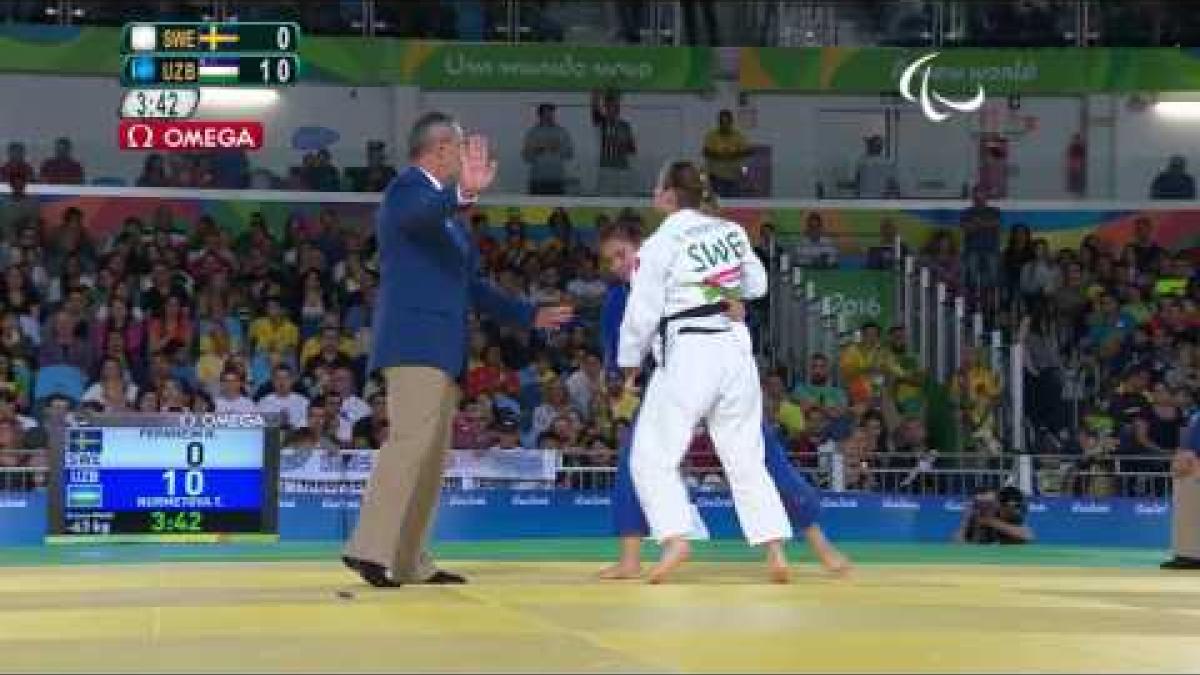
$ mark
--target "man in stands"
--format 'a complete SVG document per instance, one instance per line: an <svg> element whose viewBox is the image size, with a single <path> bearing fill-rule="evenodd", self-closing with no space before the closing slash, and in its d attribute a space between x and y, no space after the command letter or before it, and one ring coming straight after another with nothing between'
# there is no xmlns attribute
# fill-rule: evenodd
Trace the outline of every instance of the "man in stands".
<svg viewBox="0 0 1200 675"><path fill-rule="evenodd" d="M350 444L353 439L353 433L355 426L359 421L372 413L371 407L357 394L359 390L356 375L352 367L343 365L335 368L333 372L333 390L341 399L341 404L337 412L337 426L334 434L338 441L344 444Z"/></svg>
<svg viewBox="0 0 1200 675"><path fill-rule="evenodd" d="M11 142L8 146L7 162L0 167L0 180L11 184L15 178L26 183L35 181L34 168L26 160L26 153L25 144L18 142Z"/></svg>
<svg viewBox="0 0 1200 675"><path fill-rule="evenodd" d="M1151 199L1192 200L1196 198L1195 178L1186 171L1186 159L1180 155L1174 155L1169 158L1167 167L1155 177L1151 187Z"/></svg>
<svg viewBox="0 0 1200 675"><path fill-rule="evenodd" d="M340 450L340 445L333 436L327 402L325 398L319 397L312 401L306 416L306 426L294 430L290 436L288 443L290 447L330 450Z"/></svg>
<svg viewBox="0 0 1200 675"><path fill-rule="evenodd" d="M369 400L370 414L361 418L354 424L352 436L352 446L356 448L364 448L377 449L385 442L388 432L388 424L386 400L386 391L377 391L370 395Z"/></svg>
<svg viewBox="0 0 1200 675"><path fill-rule="evenodd" d="M1134 229L1134 239L1130 244L1136 269L1140 272L1145 272L1157 269L1166 254L1165 250L1155 242L1154 224L1149 217L1141 216L1135 220Z"/></svg>
<svg viewBox="0 0 1200 675"><path fill-rule="evenodd" d="M792 395L810 414L814 409L821 411L829 419L840 416L849 403L845 390L832 383L829 358L823 354L815 354L810 357L808 373L806 380L795 385Z"/></svg>
<svg viewBox="0 0 1200 675"><path fill-rule="evenodd" d="M832 239L825 235L822 216L816 212L812 212L807 216L804 235L794 250L795 264L804 267L811 267L830 268L838 266L838 250Z"/></svg>
<svg viewBox="0 0 1200 675"><path fill-rule="evenodd" d="M1083 342L1083 346L1106 372L1111 373L1118 372L1128 359L1127 346L1136 323L1127 313L1121 311L1119 301L1109 292L1102 292L1094 302L1096 308L1089 320L1090 326Z"/></svg>
<svg viewBox="0 0 1200 675"><path fill-rule="evenodd" d="M926 403L923 390L926 374L922 371L918 360L909 348L906 328L900 324L890 328L888 332L888 343L886 349L885 366L887 393L898 414L904 417L923 417Z"/></svg>
<svg viewBox="0 0 1200 675"><path fill-rule="evenodd" d="M537 123L526 132L521 158L529 165L529 193L533 195L560 195L565 193L566 173L566 164L575 154L570 136L564 128L557 124L554 118L555 106L549 103L542 103L537 108Z"/></svg>
<svg viewBox="0 0 1200 675"><path fill-rule="evenodd" d="M593 123L599 134L600 155L597 177L597 192L603 196L629 196L634 192L631 159L638 152L633 131L630 123L621 117L619 94L613 91L603 92L597 91L593 93L592 106Z"/></svg>
<svg viewBox="0 0 1200 675"><path fill-rule="evenodd" d="M855 186L858 198L866 199L879 199L898 196L899 190L894 163L883 156L884 140L882 136L875 134L864 138L865 153L858 161L855 179Z"/></svg>
<svg viewBox="0 0 1200 675"><path fill-rule="evenodd" d="M49 319L45 330L46 334L41 344L38 357L39 366L64 365L73 366L83 373L90 372L92 357L88 342L80 337L76 330L77 325L74 319L65 311L58 311Z"/></svg>
<svg viewBox="0 0 1200 675"><path fill-rule="evenodd" d="M397 174L395 168L386 162L386 145L383 141L372 140L367 142L366 151L367 162L365 173L358 187L358 191L381 192Z"/></svg>
<svg viewBox="0 0 1200 675"><path fill-rule="evenodd" d="M887 369L890 359L889 352L885 350L881 342L881 327L873 321L868 321L861 326L861 339L847 346L841 353L839 367L852 401L857 402L867 401L878 402L882 397Z"/></svg>
<svg viewBox="0 0 1200 675"><path fill-rule="evenodd" d="M726 109L718 113L718 126L707 133L704 140L703 151L710 185L717 195L724 198L735 198L740 196L740 185L744 168L744 163L750 153L750 144L743 134L734 125L733 113Z"/></svg>
<svg viewBox="0 0 1200 675"><path fill-rule="evenodd" d="M26 193L27 179L21 172L15 172L8 177L10 193L4 197L0 211L0 242L17 242L16 234L24 227L30 227L36 223L39 212L38 201ZM3 264L7 265L9 260L2 260Z"/></svg>
<svg viewBox="0 0 1200 675"><path fill-rule="evenodd" d="M299 340L299 332L297 326L286 314L280 297L273 295L266 298L266 315L255 319L250 326L249 336L251 343L256 350L261 352L280 351L292 351L297 348Z"/></svg>
<svg viewBox="0 0 1200 675"><path fill-rule="evenodd" d="M272 388L270 392L260 398L258 402L258 411L264 413L282 413L284 418L284 425L289 428L305 427L307 423L306 419L309 403L307 398L295 390L295 380L293 368L285 364L278 364L272 374Z"/></svg>
<svg viewBox="0 0 1200 675"><path fill-rule="evenodd" d="M995 308L996 290L999 280L999 269L1001 245L1001 211L987 203L987 189L977 184L972 191L972 205L961 213L960 222L963 235L963 258L967 288L977 300L983 303L984 311Z"/></svg>
<svg viewBox="0 0 1200 675"><path fill-rule="evenodd" d="M72 155L72 143L67 137L61 137L56 141L54 155L43 162L40 172L40 180L45 183L69 185L79 185L84 183L84 170L82 166Z"/></svg>
<svg viewBox="0 0 1200 675"><path fill-rule="evenodd" d="M242 373L234 368L227 368L221 375L219 393L214 399L215 413L253 413L258 411L256 404L245 395L243 377Z"/></svg>
<svg viewBox="0 0 1200 675"><path fill-rule="evenodd" d="M593 398L602 395L605 388L604 371L602 357L597 351L591 350L585 355L581 366L566 379L565 385L572 405L581 416L586 419L590 418Z"/></svg>
<svg viewBox="0 0 1200 675"><path fill-rule="evenodd" d="M909 247L901 240L898 252L896 245L899 236L898 229L892 217L883 217L880 222L880 237L878 245L868 248L866 267L870 269L881 270L889 270L901 262L909 253Z"/></svg>

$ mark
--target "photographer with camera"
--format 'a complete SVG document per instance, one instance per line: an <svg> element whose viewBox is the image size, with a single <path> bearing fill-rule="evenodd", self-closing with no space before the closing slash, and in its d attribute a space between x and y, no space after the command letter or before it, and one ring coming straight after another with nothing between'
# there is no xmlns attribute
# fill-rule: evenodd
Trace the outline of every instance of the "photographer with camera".
<svg viewBox="0 0 1200 675"><path fill-rule="evenodd" d="M988 544L1025 544L1034 540L1033 531L1025 524L1026 508L1025 497L1021 490L1013 485L997 490L985 489L977 493L969 507L965 511L964 516L959 528L954 535L954 541L961 543Z"/></svg>

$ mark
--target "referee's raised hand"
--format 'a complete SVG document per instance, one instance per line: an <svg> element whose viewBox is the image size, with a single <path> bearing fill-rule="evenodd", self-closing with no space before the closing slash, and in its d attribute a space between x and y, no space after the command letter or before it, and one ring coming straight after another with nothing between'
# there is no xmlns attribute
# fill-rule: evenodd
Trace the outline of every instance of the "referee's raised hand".
<svg viewBox="0 0 1200 675"><path fill-rule="evenodd" d="M488 138L479 134L473 134L465 139L461 152L461 167L459 179L459 184L462 190L472 199L489 187L493 182L497 173L498 167L497 161L491 157Z"/></svg>

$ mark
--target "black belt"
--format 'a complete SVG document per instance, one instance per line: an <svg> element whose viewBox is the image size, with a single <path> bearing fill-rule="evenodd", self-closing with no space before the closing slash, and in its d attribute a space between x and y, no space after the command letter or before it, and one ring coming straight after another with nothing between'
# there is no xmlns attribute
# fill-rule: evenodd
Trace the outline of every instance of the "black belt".
<svg viewBox="0 0 1200 675"><path fill-rule="evenodd" d="M720 315L728 311L729 305L725 300L718 302L697 306L663 317L658 324L658 332L661 342L662 357L659 365L665 367L666 361L668 330L670 324L675 321L696 318L702 318ZM680 329L679 334L711 334L728 332L729 328L721 328L689 326Z"/></svg>

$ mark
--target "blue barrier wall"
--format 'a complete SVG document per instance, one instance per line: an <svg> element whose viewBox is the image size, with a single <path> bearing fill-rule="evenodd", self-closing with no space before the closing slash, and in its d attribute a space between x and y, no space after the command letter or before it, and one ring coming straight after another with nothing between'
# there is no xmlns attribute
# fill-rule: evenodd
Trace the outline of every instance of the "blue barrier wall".
<svg viewBox="0 0 1200 675"><path fill-rule="evenodd" d="M610 536L609 496L605 493L488 490L484 491L446 491L443 496L434 537L442 540L458 540ZM1090 546L1169 547L1169 508L1165 502L1127 499L1087 500L1071 498L1040 498L1030 503L1028 521L1041 543ZM885 542L948 541L961 519L965 501L959 498L890 496L853 493L828 494L823 499L822 525L835 539ZM347 536L357 516L358 495L286 495L281 499L280 533L283 540L341 540ZM26 493L0 493L0 546L40 544L46 528L46 498L43 492ZM701 493L695 498L714 538L740 537L731 499L723 493Z"/></svg>

